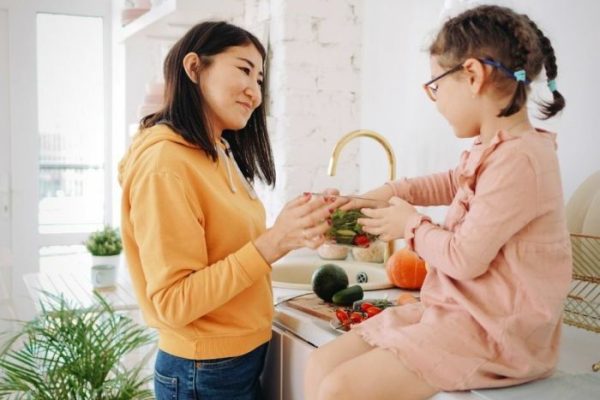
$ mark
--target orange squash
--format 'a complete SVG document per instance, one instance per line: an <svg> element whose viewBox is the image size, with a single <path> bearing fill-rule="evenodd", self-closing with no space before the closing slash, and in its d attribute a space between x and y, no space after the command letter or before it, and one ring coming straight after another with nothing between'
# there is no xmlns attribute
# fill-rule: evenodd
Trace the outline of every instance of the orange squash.
<svg viewBox="0 0 600 400"><path fill-rule="evenodd" d="M420 289L427 273L426 262L419 257L416 253L407 248L403 248L390 256L386 263L386 270L389 280L397 287L408 289Z"/></svg>

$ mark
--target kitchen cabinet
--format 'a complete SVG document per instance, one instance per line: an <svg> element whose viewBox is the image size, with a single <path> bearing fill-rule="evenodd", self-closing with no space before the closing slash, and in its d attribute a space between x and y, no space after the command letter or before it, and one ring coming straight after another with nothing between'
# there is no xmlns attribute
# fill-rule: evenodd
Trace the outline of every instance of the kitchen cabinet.
<svg viewBox="0 0 600 400"><path fill-rule="evenodd" d="M315 350L314 346L286 331L282 335L282 367L281 372L282 400L304 400L304 375L310 354Z"/></svg>
<svg viewBox="0 0 600 400"><path fill-rule="evenodd" d="M274 326L273 329L273 336L267 357L262 381L266 399L271 400L304 400L304 372L310 355L316 348L309 343L287 331Z"/></svg>

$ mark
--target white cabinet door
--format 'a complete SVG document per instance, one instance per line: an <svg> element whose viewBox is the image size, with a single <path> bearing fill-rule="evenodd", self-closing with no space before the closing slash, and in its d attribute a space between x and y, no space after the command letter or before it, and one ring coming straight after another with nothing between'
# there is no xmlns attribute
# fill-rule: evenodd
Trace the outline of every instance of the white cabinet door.
<svg viewBox="0 0 600 400"><path fill-rule="evenodd" d="M267 400L304 400L304 393L303 389L304 373L308 359L311 353L315 348L310 344L294 335L274 326L272 338L266 358L266 362L261 379L263 388L264 395Z"/></svg>
<svg viewBox="0 0 600 400"><path fill-rule="evenodd" d="M282 346L282 376L281 380L282 394L282 400L304 400L304 374L309 356L315 347L301 339L288 332L284 332L281 336Z"/></svg>

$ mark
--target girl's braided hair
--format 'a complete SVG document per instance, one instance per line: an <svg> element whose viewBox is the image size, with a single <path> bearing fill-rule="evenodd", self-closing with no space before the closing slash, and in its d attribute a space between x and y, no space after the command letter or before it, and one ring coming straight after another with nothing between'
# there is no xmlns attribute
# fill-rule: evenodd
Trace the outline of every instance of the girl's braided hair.
<svg viewBox="0 0 600 400"><path fill-rule="evenodd" d="M543 119L547 119L555 115L565 107L565 100L561 93L555 88L554 81L557 75L556 57L551 42L527 15L518 14L509 8L491 5L482 5L466 11L447 21L438 33L429 49L430 54L438 57L438 61L441 66L451 68L469 58L490 59L498 62L511 71L524 70L528 81L518 80L495 67L490 78L501 93L512 94L511 100L500 112L498 116L509 116L516 113L526 104L529 82L539 75L544 66L553 97L553 101L540 103Z"/></svg>

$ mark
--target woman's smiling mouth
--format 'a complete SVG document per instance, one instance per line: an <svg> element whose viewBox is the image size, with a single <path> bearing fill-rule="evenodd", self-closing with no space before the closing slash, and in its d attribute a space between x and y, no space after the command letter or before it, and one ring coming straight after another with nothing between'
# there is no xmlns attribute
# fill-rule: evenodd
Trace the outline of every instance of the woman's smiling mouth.
<svg viewBox="0 0 600 400"><path fill-rule="evenodd" d="M252 110L252 107L250 103L242 102L238 102L238 104L239 104L249 112L253 111Z"/></svg>

